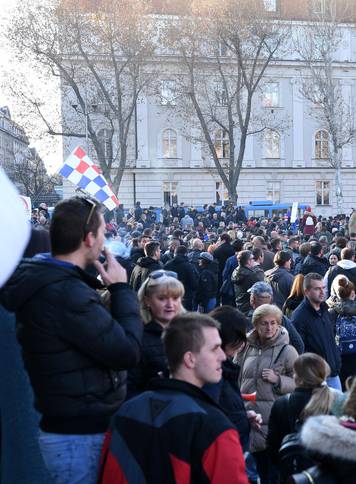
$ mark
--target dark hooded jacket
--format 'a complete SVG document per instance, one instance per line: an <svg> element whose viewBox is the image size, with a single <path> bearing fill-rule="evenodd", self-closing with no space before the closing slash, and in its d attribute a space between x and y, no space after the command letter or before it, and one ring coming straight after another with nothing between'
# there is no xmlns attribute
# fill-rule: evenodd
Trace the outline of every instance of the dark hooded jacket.
<svg viewBox="0 0 356 484"><path fill-rule="evenodd" d="M198 271L185 255L176 255L172 260L168 262L164 265L164 269L169 271L173 271L177 273L179 279L184 286L185 290L185 298L192 298L198 286L198 281L199 275Z"/></svg>
<svg viewBox="0 0 356 484"><path fill-rule="evenodd" d="M323 276L325 275L329 267L328 260L324 257L320 257L309 254L305 259L301 266L300 273L304 275L311 273L317 273Z"/></svg>
<svg viewBox="0 0 356 484"><path fill-rule="evenodd" d="M123 282L109 286L111 297L111 313L104 307L96 290L101 284L78 267L71 264L48 259L43 260L25 259L20 265L1 292L1 301L7 309L16 313L18 338L22 348L23 358L35 395L35 407L42 414L41 427L44 431L56 433L84 434L105 432L110 418L125 398L126 370L135 366L139 360L143 326L140 318L137 297Z"/></svg>
<svg viewBox="0 0 356 484"><path fill-rule="evenodd" d="M294 278L292 274L283 267L276 266L270 270L265 273L265 280L271 285L273 292L273 301L281 310L284 304L290 293L293 283Z"/></svg>
<svg viewBox="0 0 356 484"><path fill-rule="evenodd" d="M249 311L250 307L250 295L247 291L251 288L254 283L262 280L260 273L246 267L238 266L234 271L232 275L231 279L234 285L235 296L236 298L236 307L241 311L245 313Z"/></svg>
<svg viewBox="0 0 356 484"><path fill-rule="evenodd" d="M158 270L162 268L162 264L158 261L150 257L143 257L138 259L137 263L132 272L130 279L130 287L137 292L140 288L143 283L147 278L152 271Z"/></svg>

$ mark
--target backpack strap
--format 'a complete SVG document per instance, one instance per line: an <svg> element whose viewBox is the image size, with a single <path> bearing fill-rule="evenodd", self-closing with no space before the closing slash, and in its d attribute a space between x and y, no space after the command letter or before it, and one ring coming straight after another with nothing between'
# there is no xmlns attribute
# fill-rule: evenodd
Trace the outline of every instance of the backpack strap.
<svg viewBox="0 0 356 484"><path fill-rule="evenodd" d="M277 355L277 356L273 362L273 365L276 364L276 363L280 357L284 350L288 345L289 344L284 344Z"/></svg>

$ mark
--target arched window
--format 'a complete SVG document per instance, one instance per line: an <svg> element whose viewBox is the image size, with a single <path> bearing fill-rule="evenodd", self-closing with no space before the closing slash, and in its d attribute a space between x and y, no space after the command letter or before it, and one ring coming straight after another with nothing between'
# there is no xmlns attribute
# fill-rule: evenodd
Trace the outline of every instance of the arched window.
<svg viewBox="0 0 356 484"><path fill-rule="evenodd" d="M229 158L230 154L230 150L229 141L228 135L226 131L222 129L217 129L214 134L214 144L217 157L221 159L222 158Z"/></svg>
<svg viewBox="0 0 356 484"><path fill-rule="evenodd" d="M175 130L173 129L165 129L162 134L162 154L163 158L177 158L177 134Z"/></svg>
<svg viewBox="0 0 356 484"><path fill-rule="evenodd" d="M315 147L315 158L318 159L328 159L329 157L329 134L327 130L320 130L315 133L314 143Z"/></svg>
<svg viewBox="0 0 356 484"><path fill-rule="evenodd" d="M280 135L278 131L270 129L266 129L264 132L264 154L265 158L273 158L277 159L280 158Z"/></svg>
<svg viewBox="0 0 356 484"><path fill-rule="evenodd" d="M107 162L112 160L113 155L113 151L112 142L113 134L112 130L105 128L98 130L97 136L104 152L105 159Z"/></svg>

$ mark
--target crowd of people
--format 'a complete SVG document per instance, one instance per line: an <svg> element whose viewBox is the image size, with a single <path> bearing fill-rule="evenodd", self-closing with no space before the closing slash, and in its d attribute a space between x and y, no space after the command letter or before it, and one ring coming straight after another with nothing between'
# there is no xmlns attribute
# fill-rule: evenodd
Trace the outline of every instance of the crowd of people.
<svg viewBox="0 0 356 484"><path fill-rule="evenodd" d="M198 210L181 205L156 210L142 208L139 202L129 212L120 207L115 214L102 214L100 205L91 198L77 197L59 202L50 218L46 205L32 214L33 231L22 262L0 292L1 311L15 314L18 338L34 395L35 409L40 413L39 448L54 483L130 483L202 483L209 482L277 484L287 482L331 483L352 484L356 469L356 261L356 214L317 218L309 209L292 225L288 214L248 219L242 207L207 205Z"/></svg>

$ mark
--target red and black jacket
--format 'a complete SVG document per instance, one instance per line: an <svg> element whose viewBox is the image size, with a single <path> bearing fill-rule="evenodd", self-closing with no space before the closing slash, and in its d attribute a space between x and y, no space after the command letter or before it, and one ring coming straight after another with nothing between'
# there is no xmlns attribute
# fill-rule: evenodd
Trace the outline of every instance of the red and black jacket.
<svg viewBox="0 0 356 484"><path fill-rule="evenodd" d="M99 484L203 484L207 483L248 484L243 455L237 431L215 402L203 391L197 387L183 381L162 379L152 382L152 390L144 393L126 402L113 418L110 432L107 434L100 466Z"/></svg>

